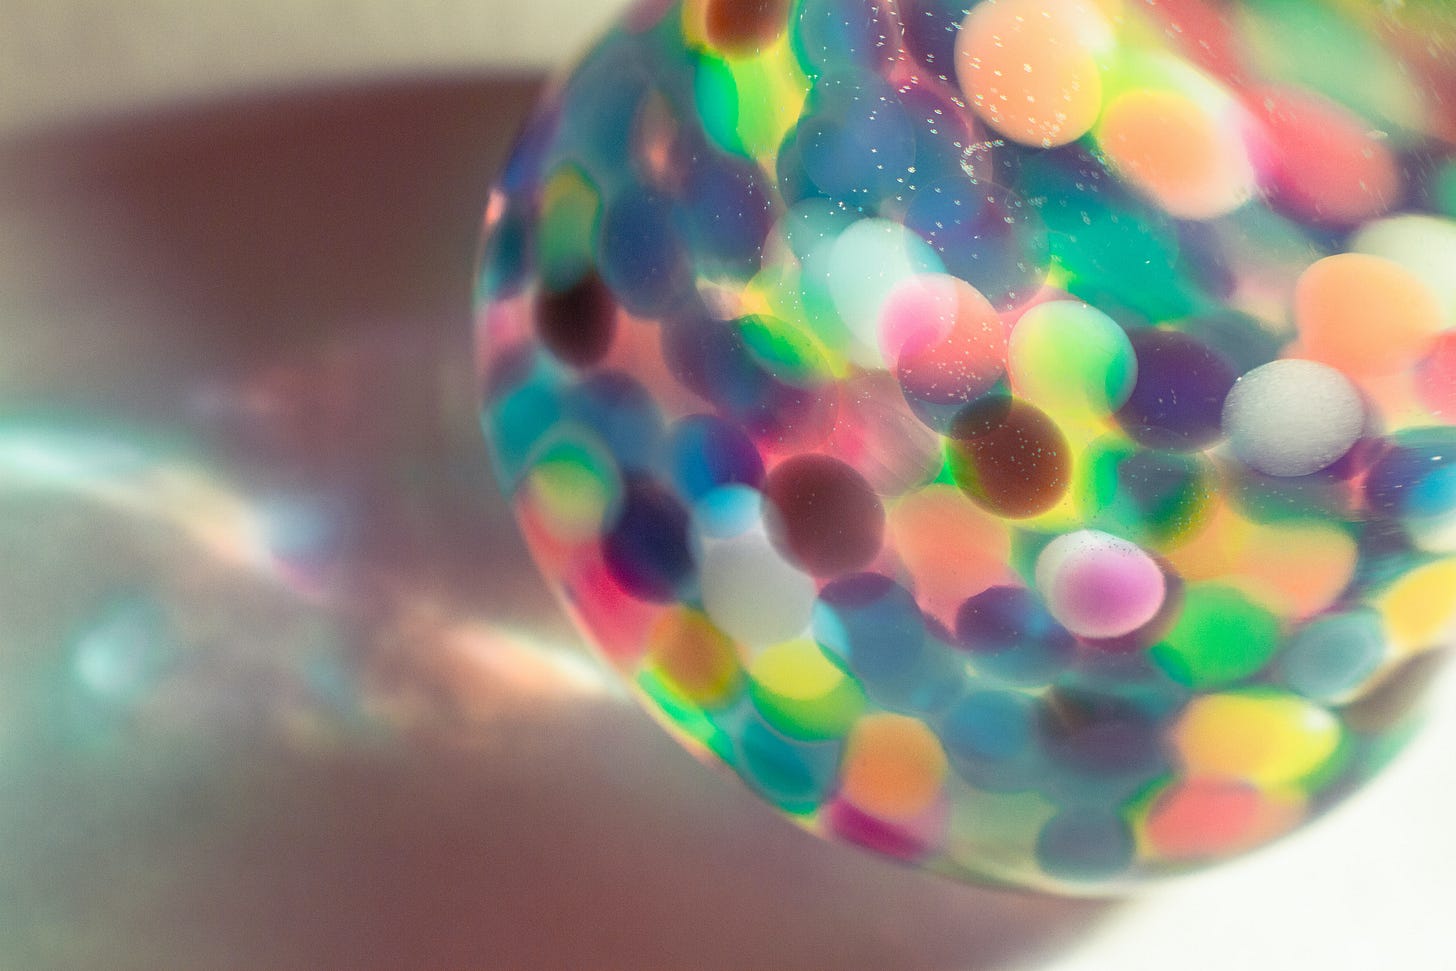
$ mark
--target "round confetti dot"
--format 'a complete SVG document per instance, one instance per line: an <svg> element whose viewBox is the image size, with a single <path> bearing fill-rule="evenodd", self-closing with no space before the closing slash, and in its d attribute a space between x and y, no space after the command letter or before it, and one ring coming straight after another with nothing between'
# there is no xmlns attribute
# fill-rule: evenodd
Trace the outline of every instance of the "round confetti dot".
<svg viewBox="0 0 1456 971"><path fill-rule="evenodd" d="M1164 574L1155 561L1137 545L1096 530L1083 530L1058 537L1044 548L1036 564L1036 584L1050 612L1058 622L1079 637L1102 639L1122 637L1153 621L1163 606L1166 589Z"/></svg>
<svg viewBox="0 0 1456 971"><path fill-rule="evenodd" d="M942 842L947 814L944 800L940 800L921 813L909 819L890 821L865 812L848 801L836 799L826 807L824 815L832 832L840 838L892 858L917 863Z"/></svg>
<svg viewBox="0 0 1456 971"><path fill-rule="evenodd" d="M663 310L684 291L688 275L685 258L679 246L680 236L674 227L671 205L668 199L648 189L637 189L624 194L613 202L604 214L598 260L601 276L621 304L636 315L649 317Z"/></svg>
<svg viewBox="0 0 1456 971"><path fill-rule="evenodd" d="M741 670L733 642L701 613L685 608L667 612L654 626L648 636L648 656L663 680L687 699L704 706L718 706L733 696L740 680Z"/></svg>
<svg viewBox="0 0 1456 971"><path fill-rule="evenodd" d="M1023 196L1040 200L1038 211L1047 231L1050 259L1066 278L1065 291L1120 320L1139 325L1189 317L1198 307L1188 279L1188 262L1180 252L1179 232L1170 216L1129 196L1091 153L1073 148L1023 160L1019 189Z"/></svg>
<svg viewBox="0 0 1456 971"><path fill-rule="evenodd" d="M1207 694L1191 700L1171 730L1171 741L1183 766L1190 775L1215 779L1240 780L1265 788L1298 785L1324 766L1336 753L1343 738L1339 720L1326 709L1298 696L1274 692Z"/></svg>
<svg viewBox="0 0 1456 971"><path fill-rule="evenodd" d="M901 177L905 191L916 192L932 184L960 179L979 164L975 147L980 129L972 113L953 90L924 75L910 73L897 88L899 98L911 122L915 140L914 164ZM904 197L896 192L897 201Z"/></svg>
<svg viewBox="0 0 1456 971"><path fill-rule="evenodd" d="M1166 758L1159 736L1164 712L1161 705L1149 705L1134 691L1121 684L1103 685L1072 679L1056 686L1040 698L1038 725L1047 751L1062 771L1049 777L1047 783L1063 800L1104 802L1117 796L1130 795L1139 785L1166 770Z"/></svg>
<svg viewBox="0 0 1456 971"><path fill-rule="evenodd" d="M1233 451L1243 462L1263 473L1278 476L1302 476L1324 469L1346 454L1360 436L1365 424L1365 409L1360 394L1343 374L1330 366L1311 361L1288 359L1268 363L1237 379L1223 407L1223 427Z"/></svg>
<svg viewBox="0 0 1456 971"><path fill-rule="evenodd" d="M1278 669L1283 683L1296 692L1317 701L1337 701L1361 685L1374 674L1384 657L1386 642L1379 615L1370 609L1322 616L1302 627L1290 639L1279 658Z"/></svg>
<svg viewBox="0 0 1456 971"><path fill-rule="evenodd" d="M703 554L700 572L701 597L705 610L716 626L738 641L751 646L766 646L796 637L807 630L817 591L811 578L785 561L762 533L754 531L732 539L707 544Z"/></svg>
<svg viewBox="0 0 1456 971"><path fill-rule="evenodd" d="M761 652L749 665L750 692L758 709L767 722L790 737L806 739L827 739L842 736L864 708L864 696L858 684L827 658L812 640L795 640L772 646Z"/></svg>
<svg viewBox="0 0 1456 971"><path fill-rule="evenodd" d="M1071 459L1069 444L1054 422L1044 413L1027 402L1012 399L1001 416L997 405L975 406L963 411L951 428L951 438L947 446L947 458L957 486L975 502L996 515L1015 519L1028 518L1048 511L1060 501L1070 485Z"/></svg>
<svg viewBox="0 0 1456 971"><path fill-rule="evenodd" d="M689 166L685 191L696 203L688 210L686 228L697 272L746 280L759 270L765 241L772 230L776 213L769 196L769 181L758 166L749 162L704 153L678 165Z"/></svg>
<svg viewBox="0 0 1456 971"><path fill-rule="evenodd" d="M877 67L895 61L898 46L891 41L892 33L887 14L880 5L869 0L801 0L795 34L802 61L808 70L817 73L841 66L860 69Z"/></svg>
<svg viewBox="0 0 1456 971"><path fill-rule="evenodd" d="M600 226L601 201L599 192L584 171L574 165L563 165L555 171L546 184L542 193L540 222L536 234L537 257L546 294L569 293L592 272L595 245ZM544 321L538 317L538 327L542 328L542 341L551 347ZM569 315L554 322L557 329L570 322ZM579 293L577 300L588 295ZM598 279L594 288L602 286Z"/></svg>
<svg viewBox="0 0 1456 971"><path fill-rule="evenodd" d="M867 565L879 552L883 541L885 514L879 499L861 476L847 464L829 456L813 454L794 457L772 469L763 490L771 506L772 532L788 557L815 575L830 576L850 572Z"/></svg>
<svg viewBox="0 0 1456 971"><path fill-rule="evenodd" d="M1356 570L1359 553L1356 542L1345 528L1327 521L1303 519L1246 525L1242 533L1236 525L1224 541L1225 552L1232 554L1225 579L1253 601L1284 617L1308 617L1330 606L1348 586ZM1241 535L1242 544L1233 538Z"/></svg>
<svg viewBox="0 0 1456 971"><path fill-rule="evenodd" d="M639 663L646 649L648 634L663 610L660 604L650 601L621 581L601 556L583 556L562 568L562 588L574 619L588 632L589 636L612 664L625 668ZM526 537L534 552L537 548L529 531ZM551 563L538 553L543 562Z"/></svg>
<svg viewBox="0 0 1456 971"><path fill-rule="evenodd" d="M830 376L823 347L812 334L798 324L765 314L753 314L736 319L732 324L751 364L761 372L788 386L810 388L827 383Z"/></svg>
<svg viewBox="0 0 1456 971"><path fill-rule="evenodd" d="M1119 408L1132 392L1137 372L1136 356L1125 332L1108 316L1085 304L1067 301L1055 301L1036 306L1021 316L1010 336L1009 348L1009 373L1016 394L1053 413L1105 415Z"/></svg>
<svg viewBox="0 0 1456 971"><path fill-rule="evenodd" d="M1057 622L1034 592L1020 587L997 586L966 599L957 613L955 627L956 643L971 655L977 671L1016 684L1044 684L1063 668L1075 650L1076 644L1071 634Z"/></svg>
<svg viewBox="0 0 1456 971"><path fill-rule="evenodd" d="M619 513L622 487L618 471L610 456L596 443L585 437L564 436L541 449L534 461L518 495L518 501L531 507L530 513L548 533L566 543L588 541L600 534L603 525Z"/></svg>
<svg viewBox="0 0 1456 971"><path fill-rule="evenodd" d="M1189 335L1167 329L1135 330L1130 336L1137 360L1136 380L1131 394L1116 415L1118 423L1131 438L1147 447L1179 451L1197 450L1215 443L1221 435L1221 418L1225 400L1237 377L1229 363L1219 354Z"/></svg>
<svg viewBox="0 0 1456 971"><path fill-rule="evenodd" d="M1054 877L1070 881L1104 881L1114 878L1128 869L1134 858L1134 843L1130 828L1125 820L1114 814L1088 809L1068 809L1054 817L1045 824L1037 840L1036 859L1042 870Z"/></svg>
<svg viewBox="0 0 1456 971"><path fill-rule="evenodd" d="M1233 588L1214 584L1195 584L1186 589L1182 609L1173 627L1152 653L1159 666L1178 682L1202 689L1232 684L1256 673L1270 660L1279 645L1279 626L1277 618Z"/></svg>
<svg viewBox="0 0 1456 971"><path fill-rule="evenodd" d="M624 373L599 371L579 383L564 400L565 417L593 431L623 469L643 472L655 465L662 438L662 416L655 398L639 381Z"/></svg>
<svg viewBox="0 0 1456 971"><path fill-rule="evenodd" d="M1442 308L1424 280L1390 260L1358 253L1348 253L1319 260L1300 276L1295 295L1295 318L1304 351L1310 358L1326 363L1356 377L1388 374L1408 367L1421 357L1442 325Z"/></svg>
<svg viewBox="0 0 1456 971"><path fill-rule="evenodd" d="M961 28L955 47L956 73L961 88L976 114L1000 134L1026 145L1047 148L1073 142L1092 128L1101 107L1103 90L1101 70L1096 59L1097 48L1107 42L1108 27L1095 7L1080 0L1000 0L975 6Z"/></svg>
<svg viewBox="0 0 1456 971"><path fill-rule="evenodd" d="M942 80L951 81L955 75L955 43L963 22L971 9L978 5L978 0L906 0L901 5L906 45L920 64Z"/></svg>
<svg viewBox="0 0 1456 971"><path fill-rule="evenodd" d="M520 481L532 452L546 435L564 418L561 399L548 389L533 381L522 385L503 396L494 406L485 408L481 421L492 431L492 456L502 480L514 488Z"/></svg>
<svg viewBox="0 0 1456 971"><path fill-rule="evenodd" d="M913 167L915 140L913 125L893 87L875 76L834 73L823 76L815 86L809 102L813 112L802 119L796 132L797 146L804 174L817 190L827 197L870 203L892 191L894 175Z"/></svg>
<svg viewBox="0 0 1456 971"><path fill-rule="evenodd" d="M946 756L937 738L923 722L914 718L892 714L865 715L856 723L847 741L840 776L840 794L849 802L871 815L890 820L908 819L928 809L941 792L947 769Z"/></svg>

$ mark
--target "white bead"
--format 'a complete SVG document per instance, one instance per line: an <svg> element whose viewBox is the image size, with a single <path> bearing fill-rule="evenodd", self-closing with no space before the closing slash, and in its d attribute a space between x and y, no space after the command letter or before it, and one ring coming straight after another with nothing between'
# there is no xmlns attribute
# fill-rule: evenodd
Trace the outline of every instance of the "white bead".
<svg viewBox="0 0 1456 971"><path fill-rule="evenodd" d="M753 530L731 539L706 543L700 571L701 596L705 610L716 626L729 636L750 647L765 647L797 637L808 628L817 593L813 579L784 560L761 530Z"/></svg>
<svg viewBox="0 0 1456 971"><path fill-rule="evenodd" d="M1225 403L1221 422L1236 456L1250 467L1270 475L1285 477L1306 475L1324 469L1346 454L1360 436L1365 423L1365 409L1359 393L1341 372L1327 365L1301 359L1281 359L1252 370L1236 382Z"/></svg>

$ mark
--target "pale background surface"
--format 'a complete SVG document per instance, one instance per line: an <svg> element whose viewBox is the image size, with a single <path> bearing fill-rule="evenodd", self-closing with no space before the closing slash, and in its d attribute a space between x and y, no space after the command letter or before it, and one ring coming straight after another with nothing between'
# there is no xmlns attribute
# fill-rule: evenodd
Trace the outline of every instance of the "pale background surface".
<svg viewBox="0 0 1456 971"><path fill-rule="evenodd" d="M495 69L546 70L585 45L621 5L607 0L537 0L510 4L492 0L22 0L0 2L0 125L45 123L63 117L196 99L239 91L367 80L393 75Z"/></svg>
<svg viewBox="0 0 1456 971"><path fill-rule="evenodd" d="M1456 965L1456 699L1447 680L1432 728L1374 789L1308 831L1247 861L1110 908L957 889L801 836L726 781L692 763L586 666L484 638L449 662L452 701L469 715L446 738L428 726L385 754L230 736L198 756L164 728L128 737L120 763L101 764L36 744L35 768L6 773L0 804L0 970L193 968L576 969L764 971L882 969L1109 971L1276 969L1447 971ZM468 380L464 293L476 207L532 86L508 77L561 62L610 16L609 4L548 1L509 6L489 0L3 0L0 12L0 244L0 404L90 407L100 427L119 412L165 423L170 399L236 362L314 360L299 328L340 343L405 344L406 365L386 355L453 431L439 451L477 461L467 406L430 397L450 380ZM504 521L481 475L449 501L468 536L442 529L419 540L419 510L387 548L401 578L473 617L507 618L534 638L576 651ZM213 470L237 476L248 464L212 455ZM379 455L362 451L354 457L360 479Z"/></svg>

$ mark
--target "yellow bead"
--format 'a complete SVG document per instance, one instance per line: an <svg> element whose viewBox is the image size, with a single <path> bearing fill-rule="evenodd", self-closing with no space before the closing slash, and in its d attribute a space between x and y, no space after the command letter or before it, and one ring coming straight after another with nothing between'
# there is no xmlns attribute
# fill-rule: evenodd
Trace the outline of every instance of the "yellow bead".
<svg viewBox="0 0 1456 971"><path fill-rule="evenodd" d="M1300 782L1317 771L1333 757L1342 741L1339 721L1326 709L1289 693L1227 693L1202 696L1191 701L1172 730L1172 742L1187 775L1214 778L1243 779L1268 788Z"/></svg>

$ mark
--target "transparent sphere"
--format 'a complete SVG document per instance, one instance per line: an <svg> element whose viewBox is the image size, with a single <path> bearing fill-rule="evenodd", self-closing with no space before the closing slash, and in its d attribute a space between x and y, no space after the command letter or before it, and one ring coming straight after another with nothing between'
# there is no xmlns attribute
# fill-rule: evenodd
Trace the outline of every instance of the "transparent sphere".
<svg viewBox="0 0 1456 971"><path fill-rule="evenodd" d="M477 321L484 423L497 471L539 566L586 634L677 736L809 830L956 877L1075 893L1107 892L1237 855L1288 832L1362 785L1402 744L1456 620L1456 6L1437 0L689 0L636 7L547 92L490 199Z"/></svg>

